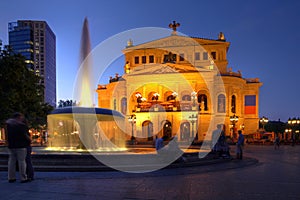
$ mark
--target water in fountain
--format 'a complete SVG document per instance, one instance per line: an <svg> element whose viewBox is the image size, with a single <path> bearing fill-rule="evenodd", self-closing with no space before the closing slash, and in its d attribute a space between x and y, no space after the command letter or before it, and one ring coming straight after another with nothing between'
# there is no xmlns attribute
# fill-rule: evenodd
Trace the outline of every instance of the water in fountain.
<svg viewBox="0 0 300 200"><path fill-rule="evenodd" d="M82 30L80 54L80 66L77 79L77 85L75 86L77 97L79 100L79 107L70 107L55 109L48 117L48 134L49 136L48 149L61 150L69 150L74 151L86 149L90 151L119 151L124 149L126 134L118 127L123 127L124 120L124 116L118 112L113 110L98 108L93 108L93 95L91 86L91 78L92 59L89 55L91 48L88 24L87 18L85 18Z"/></svg>

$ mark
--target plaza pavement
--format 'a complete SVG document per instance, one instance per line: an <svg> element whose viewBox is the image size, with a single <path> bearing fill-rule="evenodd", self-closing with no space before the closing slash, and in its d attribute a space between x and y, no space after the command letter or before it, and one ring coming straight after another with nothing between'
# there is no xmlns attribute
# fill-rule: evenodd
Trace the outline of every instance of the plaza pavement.
<svg viewBox="0 0 300 200"><path fill-rule="evenodd" d="M218 162L214 164L187 167L164 169L149 173L136 174L112 171L110 172L36 172L36 178L33 182L27 183L7 183L7 172L0 172L0 196L1 200L34 199L104 199L167 199L275 199L299 199L300 195L300 146L281 146L279 150L274 150L273 146L253 146L249 145L245 147L245 159L241 161L239 160L233 160L229 162Z"/></svg>

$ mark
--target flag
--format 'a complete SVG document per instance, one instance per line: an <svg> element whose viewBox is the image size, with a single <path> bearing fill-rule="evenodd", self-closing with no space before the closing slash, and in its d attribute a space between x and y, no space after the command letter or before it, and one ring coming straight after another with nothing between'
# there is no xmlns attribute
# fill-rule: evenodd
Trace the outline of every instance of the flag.
<svg viewBox="0 0 300 200"><path fill-rule="evenodd" d="M256 95L246 95L245 98L245 114L256 114Z"/></svg>

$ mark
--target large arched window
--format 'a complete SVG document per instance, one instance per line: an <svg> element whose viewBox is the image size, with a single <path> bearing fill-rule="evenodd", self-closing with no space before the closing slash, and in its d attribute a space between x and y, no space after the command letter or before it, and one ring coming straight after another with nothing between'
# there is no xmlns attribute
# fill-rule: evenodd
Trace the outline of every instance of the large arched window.
<svg viewBox="0 0 300 200"><path fill-rule="evenodd" d="M172 91L168 91L164 93L164 98L163 96L164 101L168 101L173 100Z"/></svg>
<svg viewBox="0 0 300 200"><path fill-rule="evenodd" d="M121 100L121 113L125 115L127 110L127 98L123 97Z"/></svg>
<svg viewBox="0 0 300 200"><path fill-rule="evenodd" d="M198 94L197 101L198 99L199 106L199 110L202 111L206 111L208 110L208 106L207 97L205 94Z"/></svg>
<svg viewBox="0 0 300 200"><path fill-rule="evenodd" d="M218 109L217 109L219 113L225 113L226 104L225 101L226 103L225 95L224 94L220 94L219 96L218 94Z"/></svg>
<svg viewBox="0 0 300 200"><path fill-rule="evenodd" d="M154 101L158 101L156 100L160 99L160 94L159 94L156 92L150 92L148 95L148 99Z"/></svg>
<svg viewBox="0 0 300 200"><path fill-rule="evenodd" d="M149 141L153 140L153 123L151 121L147 120L146 122L145 120L142 124L142 133L143 137L147 137L148 142Z"/></svg>
<svg viewBox="0 0 300 200"><path fill-rule="evenodd" d="M236 113L236 96L234 95L232 95L231 102L231 111L232 113Z"/></svg>
<svg viewBox="0 0 300 200"><path fill-rule="evenodd" d="M166 120L163 126L163 137L166 139L170 139L172 136L172 126L171 122L167 120L167 122Z"/></svg>

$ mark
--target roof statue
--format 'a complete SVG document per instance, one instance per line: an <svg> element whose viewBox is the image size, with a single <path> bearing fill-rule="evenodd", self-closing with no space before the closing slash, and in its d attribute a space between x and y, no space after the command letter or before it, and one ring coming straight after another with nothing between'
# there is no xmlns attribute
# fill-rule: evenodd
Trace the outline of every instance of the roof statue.
<svg viewBox="0 0 300 200"><path fill-rule="evenodd" d="M172 35L177 35L177 27L181 26L180 25L180 23L176 23L176 21L173 21L173 23L171 23L170 22L169 27L173 29Z"/></svg>

